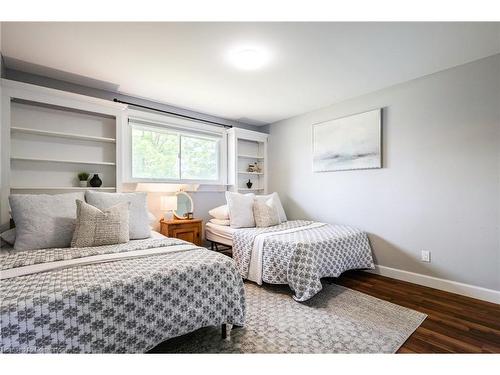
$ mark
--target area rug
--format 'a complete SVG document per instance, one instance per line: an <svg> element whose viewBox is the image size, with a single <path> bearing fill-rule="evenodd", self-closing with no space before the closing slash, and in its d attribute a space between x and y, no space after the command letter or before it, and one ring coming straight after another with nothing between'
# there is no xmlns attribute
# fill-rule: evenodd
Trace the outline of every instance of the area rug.
<svg viewBox="0 0 500 375"><path fill-rule="evenodd" d="M246 283L247 320L244 328L232 329L229 338L222 340L220 327L207 327L181 337L172 339L154 348L151 352L172 353L394 353L418 327L426 317L425 314L334 284L325 284L322 291L306 303L298 303L292 299L292 293L286 286L258 286L252 283Z"/></svg>

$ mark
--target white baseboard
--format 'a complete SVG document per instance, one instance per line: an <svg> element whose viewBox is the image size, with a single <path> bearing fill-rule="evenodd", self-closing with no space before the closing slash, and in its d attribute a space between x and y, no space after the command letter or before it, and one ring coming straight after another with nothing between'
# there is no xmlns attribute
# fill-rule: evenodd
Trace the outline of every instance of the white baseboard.
<svg viewBox="0 0 500 375"><path fill-rule="evenodd" d="M366 272L372 273L425 286L478 299L498 304L500 304L500 291L494 290L472 285L439 278L411 272L384 266L376 265L374 270L367 270Z"/></svg>

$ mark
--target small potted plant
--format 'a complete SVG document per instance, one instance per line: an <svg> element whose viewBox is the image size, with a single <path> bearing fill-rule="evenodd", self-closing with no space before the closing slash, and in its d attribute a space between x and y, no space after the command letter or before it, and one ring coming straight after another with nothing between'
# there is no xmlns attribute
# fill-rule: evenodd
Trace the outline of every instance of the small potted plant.
<svg viewBox="0 0 500 375"><path fill-rule="evenodd" d="M87 181L89 177L89 173L85 172L82 172L78 174L79 184L80 182L80 187L87 187Z"/></svg>

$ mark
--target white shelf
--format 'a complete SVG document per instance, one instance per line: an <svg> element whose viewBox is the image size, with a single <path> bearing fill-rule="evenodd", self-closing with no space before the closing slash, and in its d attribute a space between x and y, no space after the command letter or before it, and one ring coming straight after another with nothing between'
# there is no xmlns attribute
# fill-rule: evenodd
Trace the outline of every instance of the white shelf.
<svg viewBox="0 0 500 375"><path fill-rule="evenodd" d="M238 188L239 191L260 191L264 190L264 188Z"/></svg>
<svg viewBox="0 0 500 375"><path fill-rule="evenodd" d="M31 186L32 187L24 186L13 186L9 189L14 190L116 190L116 187L97 187L99 188L93 187L43 187L39 186L35 187Z"/></svg>
<svg viewBox="0 0 500 375"><path fill-rule="evenodd" d="M262 156L257 156L247 155L239 154L238 157L240 158L251 159L262 160L265 158Z"/></svg>
<svg viewBox="0 0 500 375"><path fill-rule="evenodd" d="M242 171L238 171L238 174L254 175L262 175L265 173L261 172L250 172Z"/></svg>
<svg viewBox="0 0 500 375"><path fill-rule="evenodd" d="M76 164L97 165L101 165L114 166L117 164L113 162L109 162L87 161L68 160L60 159L55 159L35 158L15 157L11 157L11 160L25 161L46 162L65 163Z"/></svg>
<svg viewBox="0 0 500 375"><path fill-rule="evenodd" d="M18 127L11 127L11 132L16 133L22 133L40 135L45 136L49 136L63 138L67 138L81 140L101 142L110 143L116 143L116 139L103 137L82 135L69 133L50 131Z"/></svg>

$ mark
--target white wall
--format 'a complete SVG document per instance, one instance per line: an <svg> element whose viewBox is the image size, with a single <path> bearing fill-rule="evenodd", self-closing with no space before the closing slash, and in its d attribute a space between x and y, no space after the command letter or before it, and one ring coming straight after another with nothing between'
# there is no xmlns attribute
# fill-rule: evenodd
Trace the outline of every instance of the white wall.
<svg viewBox="0 0 500 375"><path fill-rule="evenodd" d="M0 84L0 155L2 155L2 136L1 125L3 113L2 106L3 108L2 92L2 88ZM0 78L3 76L4 66L3 66L2 47L2 24L0 21ZM3 231L8 228L8 224L6 223L1 223L0 221L0 231ZM1 162L0 165L0 190L2 185L3 187L2 178L3 174L1 168Z"/></svg>
<svg viewBox="0 0 500 375"><path fill-rule="evenodd" d="M288 214L291 218L308 218L334 223L343 223L361 228L369 233L377 264L492 289L500 289L500 54L444 71L270 125L269 155L270 189L279 192ZM312 124L372 109L383 106L384 169L374 170L312 173ZM421 250L431 250L432 263L424 263L419 260Z"/></svg>
<svg viewBox="0 0 500 375"><path fill-rule="evenodd" d="M163 217L164 213L161 209L161 197L165 195L173 195L176 191L185 190L190 195L193 200L194 210L194 217L199 218L204 220L203 225L210 220L209 210L226 203L224 186L199 186L197 192L191 189L196 185L174 184L145 184L123 183L123 192L146 191L148 207L151 213L156 217L156 221L152 226L154 230L160 231L160 221ZM154 192L158 187L160 188L160 192Z"/></svg>

